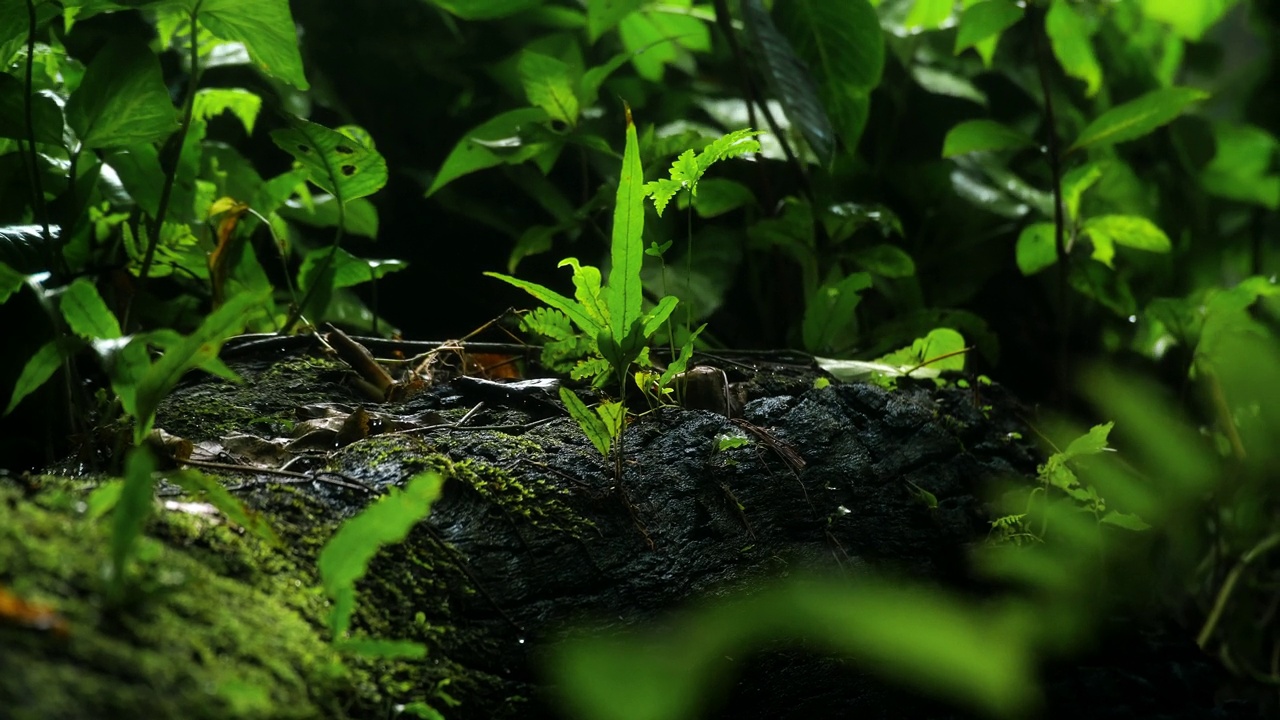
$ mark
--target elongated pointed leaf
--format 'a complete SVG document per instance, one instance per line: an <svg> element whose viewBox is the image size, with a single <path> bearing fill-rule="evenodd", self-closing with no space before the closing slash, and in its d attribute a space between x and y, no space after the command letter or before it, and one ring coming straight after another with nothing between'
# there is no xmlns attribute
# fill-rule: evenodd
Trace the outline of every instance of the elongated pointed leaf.
<svg viewBox="0 0 1280 720"><path fill-rule="evenodd" d="M62 364L62 351L57 341L50 341L41 347L26 363L14 386L10 399L4 413L6 415L12 412L25 397L36 390L49 380Z"/></svg>
<svg viewBox="0 0 1280 720"><path fill-rule="evenodd" d="M109 595L117 599L121 596L126 580L127 566L135 552L137 542L154 507L154 482L155 460L145 447L135 447L126 459L124 483L114 509L111 525L108 588Z"/></svg>
<svg viewBox="0 0 1280 720"><path fill-rule="evenodd" d="M1103 146L1132 140L1143 136L1175 119L1191 104L1208 97L1208 93L1197 89L1185 87L1172 87L1152 91L1136 99L1108 110L1088 125L1069 149L1069 151L1090 147Z"/></svg>
<svg viewBox="0 0 1280 720"><path fill-rule="evenodd" d="M534 297L568 316L581 330L592 337L602 329L585 310L580 304L544 286L500 273L492 272L484 272L486 276L494 277L524 290Z"/></svg>
<svg viewBox="0 0 1280 720"><path fill-rule="evenodd" d="M1101 88L1102 72L1091 43L1092 30L1085 20L1067 0L1054 0L1045 18L1045 28L1054 54L1067 74L1084 81L1086 85L1085 95L1092 97Z"/></svg>
<svg viewBox="0 0 1280 720"><path fill-rule="evenodd" d="M1167 253L1171 251L1171 241L1161 229L1149 220L1140 216L1120 215L1104 215L1088 219L1084 224L1083 230L1090 235L1104 235L1118 245L1151 252Z"/></svg>
<svg viewBox="0 0 1280 720"><path fill-rule="evenodd" d="M20 289L26 280L26 276L12 268L7 264L0 262L0 304L6 302L11 295Z"/></svg>
<svg viewBox="0 0 1280 720"><path fill-rule="evenodd" d="M1035 142L1023 133L991 120L975 120L962 123L952 128L945 138L942 156L946 158L971 152L1016 149L1034 146Z"/></svg>
<svg viewBox="0 0 1280 720"><path fill-rule="evenodd" d="M998 39L999 35L1019 21L1024 13L1023 8L1007 0L986 0L976 3L965 9L960 20L953 51L957 55L967 48L977 46L985 41Z"/></svg>
<svg viewBox="0 0 1280 720"><path fill-rule="evenodd" d="M491 20L498 19L538 7L546 0L424 0L464 20Z"/></svg>
<svg viewBox="0 0 1280 720"><path fill-rule="evenodd" d="M276 145L293 155L307 170L311 181L344 203L353 199L370 195L383 187L388 178L386 162L377 151L342 133L300 118L291 118L291 128L271 132L271 136Z"/></svg>
<svg viewBox="0 0 1280 720"><path fill-rule="evenodd" d="M79 87L68 100L65 108L67 121L85 147L95 149L161 141L178 129L177 112L165 87L158 58L142 42L116 38L108 43L91 61Z"/></svg>
<svg viewBox="0 0 1280 720"><path fill-rule="evenodd" d="M615 206L611 245L611 266L608 281L608 300L610 331L614 339L619 343L630 334L632 325L642 317L642 286L641 271L644 255L643 237L644 221L644 177L639 155L638 139L629 106L626 110L626 141Z"/></svg>
<svg viewBox="0 0 1280 720"><path fill-rule="evenodd" d="M185 469L165 474L166 480L180 487L188 493L206 500L230 520L272 546L280 547L283 543L265 516L245 506L241 501L231 494L218 478L192 469Z"/></svg>
<svg viewBox="0 0 1280 720"><path fill-rule="evenodd" d="M604 457L608 457L613 438L604 419L585 405L581 399L573 392L567 388L561 387L559 393L561 399L571 417L575 420L593 445Z"/></svg>
<svg viewBox="0 0 1280 720"><path fill-rule="evenodd" d="M811 70L776 26L761 0L742 0L743 17L750 46L771 93L781 104L792 124L798 127L816 156L825 164L833 158L836 144L835 131L820 98Z"/></svg>
<svg viewBox="0 0 1280 720"><path fill-rule="evenodd" d="M548 120L547 112L540 108L523 108L501 114L467 132L448 155L426 193L428 197L450 182L469 173L504 164L517 164L525 161L540 153L546 144L529 142L526 137L529 127Z"/></svg>

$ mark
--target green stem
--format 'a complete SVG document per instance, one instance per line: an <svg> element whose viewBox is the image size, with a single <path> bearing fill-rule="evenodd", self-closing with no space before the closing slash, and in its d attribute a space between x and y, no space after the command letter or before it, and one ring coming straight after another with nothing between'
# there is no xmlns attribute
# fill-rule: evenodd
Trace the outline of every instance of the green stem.
<svg viewBox="0 0 1280 720"><path fill-rule="evenodd" d="M123 324L127 332L134 299L143 295L157 248L174 187L184 145L191 125L200 72L197 18L202 0L197 0L189 15L190 65L187 92L184 100L183 113L178 133L169 141L167 157L163 158L165 162L165 177L156 213L151 226L136 289L126 307Z"/></svg>
<svg viewBox="0 0 1280 720"><path fill-rule="evenodd" d="M35 41L37 26L37 18L34 0L27 0L28 27L27 32L27 54L25 72L24 103L24 117L27 151L28 155L27 160L33 209L41 225L44 242L41 247L47 270L54 271L55 255L53 251L53 241L39 168L39 155L36 148L35 129L33 107L33 76Z"/></svg>
<svg viewBox="0 0 1280 720"><path fill-rule="evenodd" d="M319 282L332 264L337 251L343 239L345 228L345 204L341 199L334 197L337 204L337 227L333 243L313 275L313 280L307 288L301 301L292 310L279 332L281 335L289 333L293 327L302 317L308 304L313 297L320 283Z"/></svg>

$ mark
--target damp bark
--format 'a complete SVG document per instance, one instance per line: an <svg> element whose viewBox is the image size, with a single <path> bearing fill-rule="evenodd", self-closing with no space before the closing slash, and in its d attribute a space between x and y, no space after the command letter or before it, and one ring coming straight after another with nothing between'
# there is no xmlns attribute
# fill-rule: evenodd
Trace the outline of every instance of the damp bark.
<svg viewBox="0 0 1280 720"><path fill-rule="evenodd" d="M543 684L536 659L553 644L583 632L613 632L642 625L693 601L750 592L764 582L802 572L885 572L961 585L967 547L987 534L989 514L980 499L989 481L1030 476L1036 467L1011 401L996 387L938 390L933 383L901 382L895 391L860 383L814 387L821 372L737 362L729 372L742 406L738 418L706 410L644 407L626 429L622 465L602 457L550 394L499 392L468 378L445 379L397 403L370 403L345 366L303 348L233 360L241 385L205 377L190 378L164 403L157 425L216 461L206 468L275 527L285 547L268 548L220 518L187 513L177 488L161 487L165 508L149 526L143 588L127 608L108 612L98 601L108 530L86 512L85 499L100 477L56 475L0 481L0 580L17 593L57 608L65 633L0 623L0 693L10 718L132 717L181 718L388 717L401 704L424 701L451 718L557 717L557 696ZM328 606L315 575L315 557L336 527L385 491L430 468L448 477L442 497L404 543L381 550L360 586L354 630L366 636L418 641L429 647L423 661L380 661L340 656L326 634ZM933 713L939 708L883 685L855 666L796 647L776 647L749 658L715 713L736 717L787 717L800 706L813 717ZM938 499L933 507L921 500L921 488ZM351 417L360 410L363 424L352 430Z"/></svg>

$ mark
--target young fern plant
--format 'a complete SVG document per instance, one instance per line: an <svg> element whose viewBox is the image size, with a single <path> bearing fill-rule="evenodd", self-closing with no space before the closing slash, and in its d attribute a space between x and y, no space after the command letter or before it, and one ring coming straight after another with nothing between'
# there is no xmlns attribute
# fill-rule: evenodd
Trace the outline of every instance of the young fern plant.
<svg viewBox="0 0 1280 720"><path fill-rule="evenodd" d="M484 273L525 290L548 306L524 316L523 327L552 340L544 349L543 359L554 367L576 358L570 374L575 379L589 379L596 388L612 383L617 389L617 400L603 403L593 413L568 390L561 390L562 400L593 443L607 457L619 444L626 425L623 421L627 383L632 365L652 368L647 345L678 305L677 297L665 295L649 311L644 310L642 279L645 187L636 131L629 107L626 108L626 141L615 206L611 243L611 269L606 283L599 268L582 264L575 258L567 258L559 264L573 269L574 298L569 298L542 285L495 272ZM686 366L699 330L689 336L679 356L662 375L667 381Z"/></svg>

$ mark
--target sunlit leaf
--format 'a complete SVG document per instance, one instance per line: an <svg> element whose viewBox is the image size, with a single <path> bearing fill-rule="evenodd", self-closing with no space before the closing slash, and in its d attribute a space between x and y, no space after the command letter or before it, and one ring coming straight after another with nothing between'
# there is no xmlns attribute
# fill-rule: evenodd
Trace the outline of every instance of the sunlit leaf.
<svg viewBox="0 0 1280 720"><path fill-rule="evenodd" d="M587 24L589 41L593 43L602 35L617 25L622 18L638 9L644 4L644 0L590 0L587 4Z"/></svg>
<svg viewBox="0 0 1280 720"><path fill-rule="evenodd" d="M543 145L529 142L525 136L529 128L548 119L547 113L540 108L522 108L501 114L466 133L446 158L426 193L428 197L450 182L467 174L506 163L519 163L529 159L541 151Z"/></svg>
<svg viewBox="0 0 1280 720"><path fill-rule="evenodd" d="M7 263L0 262L0 305L8 300L10 296L19 290L26 281L26 276L10 267Z"/></svg>
<svg viewBox="0 0 1280 720"><path fill-rule="evenodd" d="M1122 215L1105 215L1088 219L1083 226L1083 231L1092 237L1102 236L1118 245L1151 252L1167 253L1172 249L1171 242L1165 233L1149 220L1140 216Z"/></svg>
<svg viewBox="0 0 1280 720"><path fill-rule="evenodd" d="M271 136L276 145L293 155L307 170L311 181L343 202L370 195L383 187L388 179L386 162L378 152L345 134L297 117L289 119L291 127L271 132Z"/></svg>
<svg viewBox="0 0 1280 720"><path fill-rule="evenodd" d="M108 584L108 595L119 598L125 586L129 562L132 558L139 539L154 507L154 474L156 463L150 452L145 447L136 447L129 452L125 465L124 483L114 509L111 523Z"/></svg>
<svg viewBox="0 0 1280 720"><path fill-rule="evenodd" d="M615 341L620 342L629 334L632 326L642 315L643 290L641 276L644 254L643 234L644 224L644 183L643 168L640 161L637 134L630 110L626 108L626 137L623 161L616 198L611 239L611 266L608 282L608 290L610 331Z"/></svg>
<svg viewBox="0 0 1280 720"><path fill-rule="evenodd" d="M261 96L250 91L238 88L202 88L197 92L193 107L193 118L206 121L224 112L230 112L239 120L248 134L252 134L262 102Z"/></svg>
<svg viewBox="0 0 1280 720"><path fill-rule="evenodd" d="M57 341L50 341L42 346L25 364L22 371L16 381L8 404L4 413L6 415L12 412L25 397L41 387L61 367L63 360L62 346Z"/></svg>
<svg viewBox="0 0 1280 720"><path fill-rule="evenodd" d="M1022 7L1008 0L985 0L971 5L963 11L960 19L953 51L958 54L970 47L977 46L985 41L998 39L1001 33L1014 25L1022 18L1024 11ZM984 59L989 66L989 56L984 54ZM979 52L983 53L983 48L979 47ZM991 50L995 50L993 41Z"/></svg>
<svg viewBox="0 0 1280 720"><path fill-rule="evenodd" d="M807 303L802 324L802 336L805 347L812 353L832 349L837 341L848 333L853 323L856 309L861 299L861 291L871 286L870 273L860 272L851 274L838 281L820 286Z"/></svg>
<svg viewBox="0 0 1280 720"><path fill-rule="evenodd" d="M186 469L167 473L163 477L192 495L205 499L233 522L272 546L282 546L281 540L267 519L261 514L247 507L238 499L231 494L218 478L192 469Z"/></svg>
<svg viewBox="0 0 1280 720"><path fill-rule="evenodd" d="M1142 0L1142 10L1148 17L1168 24L1183 38L1194 41L1200 40L1206 31L1218 22L1230 8L1237 4L1238 0L1188 0L1172 2L1168 0Z"/></svg>
<svg viewBox="0 0 1280 720"><path fill-rule="evenodd" d="M1085 95L1091 97L1097 93L1102 84L1102 71L1091 43L1093 29L1076 8L1067 0L1053 0L1045 19L1045 31L1049 38L1053 52L1066 74L1086 82Z"/></svg>
<svg viewBox="0 0 1280 720"><path fill-rule="evenodd" d="M1023 275L1032 275L1058 262L1055 235L1055 227L1052 223L1042 222L1032 224L1023 229L1018 238L1016 248L1016 258L1019 269Z"/></svg>
<svg viewBox="0 0 1280 720"><path fill-rule="evenodd" d="M1280 142L1268 132L1256 126L1216 123L1213 128L1217 151L1213 159L1202 169L1201 182L1206 191L1217 196L1257 204L1272 210L1280 209L1280 173L1275 172L1276 158L1280 151Z"/></svg>
<svg viewBox="0 0 1280 720"><path fill-rule="evenodd" d="M1000 123L989 120L974 120L962 123L954 127L947 133L944 143L942 157L946 158L971 152L1016 149L1035 146L1034 140L1022 133Z"/></svg>
<svg viewBox="0 0 1280 720"><path fill-rule="evenodd" d="M559 59L540 53L525 50L520 56L518 67L521 82L529 103L543 109L549 117L571 127L576 126L580 109L579 100L574 91L575 82L570 67Z"/></svg>
<svg viewBox="0 0 1280 720"><path fill-rule="evenodd" d="M402 541L416 524L427 516L434 502L439 498L445 478L436 472L424 472L411 477L401 489L394 489L342 524L321 550L317 564L323 587L330 598L346 598L344 605L336 609L331 619L330 628L335 639L343 638L348 628L353 607L355 582L366 574L370 561L380 548Z"/></svg>
<svg viewBox="0 0 1280 720"><path fill-rule="evenodd" d="M1151 91L1136 99L1110 109L1091 122L1081 133L1069 150L1108 145L1132 140L1143 136L1175 119L1191 104L1208 97L1208 93L1197 89L1185 87L1171 87Z"/></svg>
<svg viewBox="0 0 1280 720"><path fill-rule="evenodd" d="M614 436L609 426L601 416L587 407L575 393L564 387L560 387L559 392L561 400L569 414L576 422L593 445L606 459L609 455Z"/></svg>
<svg viewBox="0 0 1280 720"><path fill-rule="evenodd" d="M289 83L299 90L306 90L310 87L304 74L295 26L288 0L200 0L198 20L219 38L243 43L255 65L267 74Z"/></svg>
<svg viewBox="0 0 1280 720"><path fill-rule="evenodd" d="M436 6L466 20L491 20L498 19L541 6L545 0L423 0L429 4Z"/></svg>
<svg viewBox="0 0 1280 720"><path fill-rule="evenodd" d="M1078 219L1080 211L1080 205L1083 194L1103 176L1102 167L1099 163L1090 162L1072 169L1062 177L1061 186L1062 202L1068 218L1073 221Z"/></svg>

